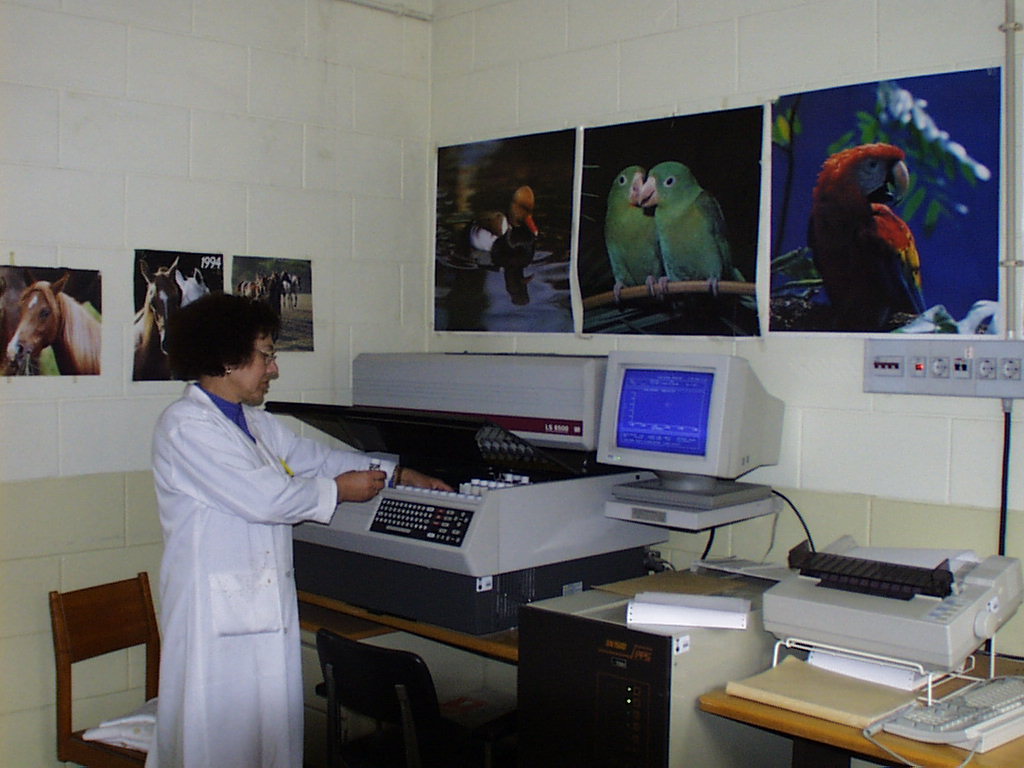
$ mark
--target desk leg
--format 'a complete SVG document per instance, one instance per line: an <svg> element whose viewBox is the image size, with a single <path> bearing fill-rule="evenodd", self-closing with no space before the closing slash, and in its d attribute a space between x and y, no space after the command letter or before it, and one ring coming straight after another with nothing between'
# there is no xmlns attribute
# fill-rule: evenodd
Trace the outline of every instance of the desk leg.
<svg viewBox="0 0 1024 768"><path fill-rule="evenodd" d="M792 768L850 768L850 757L849 753L841 749L823 743L796 738L793 738Z"/></svg>

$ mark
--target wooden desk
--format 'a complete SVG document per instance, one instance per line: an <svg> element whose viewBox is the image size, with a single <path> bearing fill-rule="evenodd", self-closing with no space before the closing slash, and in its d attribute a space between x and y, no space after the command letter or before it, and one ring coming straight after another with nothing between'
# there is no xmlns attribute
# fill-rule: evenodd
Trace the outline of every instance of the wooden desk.
<svg viewBox="0 0 1024 768"><path fill-rule="evenodd" d="M304 629L316 631L321 625L358 639L387 631L400 630L512 664L519 664L519 636L516 628L485 635L474 635L430 624L374 612L339 600L300 590L298 593L300 620ZM657 574L649 575L598 586L597 589L630 598L639 591L652 590L704 594L733 593L742 588L742 582L695 575L688 572L667 571ZM338 621L341 614L347 623L339 629L330 626L331 614L335 615L333 620ZM348 619L361 620L364 624L350 625Z"/></svg>
<svg viewBox="0 0 1024 768"><path fill-rule="evenodd" d="M486 635L473 635L434 625L370 611L341 601L307 592L298 591L300 617L303 627L314 631L321 626L330 626L330 613L340 614L363 622L341 632L353 636L352 632L366 632L362 638L389 631L400 630L512 664L518 664L518 630L512 629Z"/></svg>
<svg viewBox="0 0 1024 768"><path fill-rule="evenodd" d="M704 711L791 737L794 742L792 764L794 768L847 768L851 755L884 761L888 764L896 764L892 757L866 740L859 729L727 694L720 688L699 697L699 706ZM919 742L879 732L875 738L911 761L934 768L957 768L969 752L953 747ZM1021 768L1024 764L1024 737L982 754L976 754L969 764L969 768ZM997 674L1021 674L1024 669L1023 663L998 659ZM988 668L988 661L979 661L979 667Z"/></svg>

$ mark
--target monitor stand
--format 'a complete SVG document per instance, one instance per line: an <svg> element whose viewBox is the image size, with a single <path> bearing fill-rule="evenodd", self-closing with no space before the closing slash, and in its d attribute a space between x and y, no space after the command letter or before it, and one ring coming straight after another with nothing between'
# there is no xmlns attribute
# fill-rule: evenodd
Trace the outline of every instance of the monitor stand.
<svg viewBox="0 0 1024 768"><path fill-rule="evenodd" d="M654 479L635 481L614 486L611 491L615 498L624 501L634 501L705 510L718 509L771 498L770 486L747 483L701 475L667 472L657 472Z"/></svg>
<svg viewBox="0 0 1024 768"><path fill-rule="evenodd" d="M605 501L605 517L688 531L701 531L773 513L776 508L770 487L700 476L683 477L672 475L620 484L611 488L611 497Z"/></svg>

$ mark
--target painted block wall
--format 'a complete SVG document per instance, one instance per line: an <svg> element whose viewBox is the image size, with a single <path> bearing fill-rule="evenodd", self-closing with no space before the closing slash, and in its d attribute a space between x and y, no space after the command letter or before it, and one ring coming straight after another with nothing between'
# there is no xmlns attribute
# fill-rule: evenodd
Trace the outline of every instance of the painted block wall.
<svg viewBox="0 0 1024 768"><path fill-rule="evenodd" d="M644 0L628 3L581 0L434 0L432 138L440 146L518 134L611 124L765 104L783 94L878 79L1002 65L1004 4L998 0ZM805 516L819 548L848 532L867 545L969 547L984 555L996 552L1002 435L1002 405L996 400L875 395L862 393L862 341L852 335L774 334L735 340L707 338L445 333L431 336L431 350L604 354L615 348L732 353L748 358L767 389L787 404L780 464L754 471L744 479L770 484L787 494ZM711 553L779 560L805 536L794 515L786 508L776 521L762 519L720 530ZM1024 442L1018 414L1014 412L1007 553L1023 555L1021 459ZM708 536L673 533L662 554L681 567L704 551ZM1024 621L1018 616L999 637L1003 650L1024 651ZM759 240L761 255L768 253L767 227ZM766 281L768 266L762 258L760 277ZM762 220L770 206L766 187ZM1019 185L1017 169L1005 175ZM1020 146L1019 130L1008 139Z"/></svg>
<svg viewBox="0 0 1024 768"><path fill-rule="evenodd" d="M582 125L597 125L765 103L781 93L875 79L1001 64L1003 1L985 0L438 0L404 3L435 16L431 24L330 0L0 0L0 258L6 264L62 265L104 271L104 371L99 377L0 380L0 734L5 763L30 768L54 766L51 645L45 593L158 569L160 544L148 468L149 431L159 411L178 395L180 385L130 382L131 272L135 247L312 259L317 310L315 353L284 353L274 398L347 402L351 359L358 353L408 350L601 354L618 347L733 352L749 358L768 389L788 404L781 462L750 477L783 490L803 511L819 546L846 532L867 543L962 546L994 550L1001 416L995 402L865 395L860 386L861 342L854 338L772 335L754 341L431 333L433 146ZM76 713L88 718L120 711L140 679L137 658L106 659L91 672ZM784 510L774 529L763 519L719 532L714 552L777 557L803 536L794 516ZM1020 434L1015 413L1009 551L1021 555ZM704 548L706 537L674 534L664 553L681 566ZM1016 620L1003 648L1024 653L1024 631Z"/></svg>
<svg viewBox="0 0 1024 768"><path fill-rule="evenodd" d="M53 661L46 593L124 578L146 569L157 584L162 546L149 467L149 436L158 413L180 394L181 383L132 383L132 274L135 248L214 252L312 260L315 310L315 352L281 353L282 376L272 392L279 399L342 401L348 396L349 359L361 350L424 349L428 210L430 24L334 0L1 0L0 5L0 252L3 264L101 269L103 276L103 358L99 377L0 378L0 765L24 768L55 767ZM116 654L83 665L75 712L83 724L125 711L142 696L140 659ZM426 3L412 0L410 10L428 10Z"/></svg>
<svg viewBox="0 0 1024 768"><path fill-rule="evenodd" d="M895 77L1000 65L1004 52L1004 3L997 0L642 0L626 3L585 0L434 0L432 138L440 146L517 134L601 125L764 104L787 93ZM787 495L802 512L819 547L847 533L866 545L972 548L982 555L996 552L1002 434L1000 402L945 398L868 395L861 392L862 341L851 337L780 334L735 341L705 339L449 333L431 337L431 350L604 354L615 348L734 353L749 358L767 389L787 403L782 455L778 466L755 471L747 479L773 485ZM765 518L720 529L710 553L784 562L786 551L805 537L796 517L785 507L777 519ZM1007 554L1023 555L1020 416L1014 413ZM680 568L702 554L709 536L673 533L661 553ZM1013 654L1024 652L1024 619L1019 615L1000 633L998 647ZM1022 175L1014 168L1003 173L1017 186ZM768 231L761 233L760 254L768 253ZM1019 148L1020 131L1006 138ZM763 220L770 203L763 187ZM767 264L760 264L759 278L766 282ZM1009 252L1020 253L1019 234Z"/></svg>

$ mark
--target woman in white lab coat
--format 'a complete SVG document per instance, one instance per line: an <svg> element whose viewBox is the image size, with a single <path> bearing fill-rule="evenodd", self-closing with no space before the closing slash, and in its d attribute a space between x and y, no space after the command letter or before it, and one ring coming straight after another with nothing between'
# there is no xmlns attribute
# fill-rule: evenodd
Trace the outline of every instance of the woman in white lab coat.
<svg viewBox="0 0 1024 768"><path fill-rule="evenodd" d="M160 580L162 651L156 737L147 762L147 768L302 768L303 714L297 599L292 567L291 525L308 520L328 523L340 501L367 501L383 488L390 475L401 475L401 483L447 489L443 482L389 462L371 470L369 457L359 452L335 450L295 434L259 408L278 372L274 344L279 320L266 304L223 294L212 294L178 311L167 334L172 371L190 381L182 398L166 409L156 425L153 442L153 468L165 546Z"/></svg>

